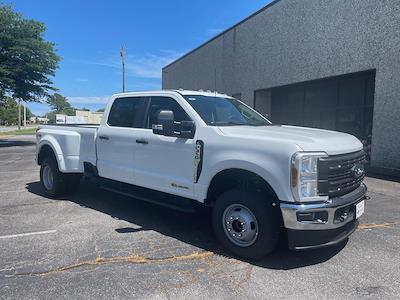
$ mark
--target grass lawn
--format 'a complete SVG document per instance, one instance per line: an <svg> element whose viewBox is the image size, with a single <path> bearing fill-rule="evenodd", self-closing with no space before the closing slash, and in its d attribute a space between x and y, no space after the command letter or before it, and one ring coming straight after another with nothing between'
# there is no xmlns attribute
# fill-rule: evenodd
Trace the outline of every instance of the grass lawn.
<svg viewBox="0 0 400 300"><path fill-rule="evenodd" d="M0 132L0 137L2 136L6 136L23 135L32 135L36 134L36 128L28 128L30 129L13 130L15 131Z"/></svg>

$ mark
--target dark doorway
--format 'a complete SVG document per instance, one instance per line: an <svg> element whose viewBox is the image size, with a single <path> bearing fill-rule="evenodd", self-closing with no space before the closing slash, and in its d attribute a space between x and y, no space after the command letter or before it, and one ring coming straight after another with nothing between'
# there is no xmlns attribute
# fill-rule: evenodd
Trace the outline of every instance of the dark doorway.
<svg viewBox="0 0 400 300"><path fill-rule="evenodd" d="M374 101L375 71L369 71L358 73L350 74L307 82L274 88L267 90L269 92L270 108L270 119L275 123L320 128L345 132L354 135L362 141L369 153L372 134L373 109ZM255 107L257 109L263 105L257 101L257 93L262 92L257 90Z"/></svg>

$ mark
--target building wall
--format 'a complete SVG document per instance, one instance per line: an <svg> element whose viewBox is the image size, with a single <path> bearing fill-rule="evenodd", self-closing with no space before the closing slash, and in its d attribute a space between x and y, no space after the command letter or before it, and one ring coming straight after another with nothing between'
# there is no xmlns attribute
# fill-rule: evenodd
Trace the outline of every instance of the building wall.
<svg viewBox="0 0 400 300"><path fill-rule="evenodd" d="M85 123L90 124L100 124L103 114L102 112L98 112L84 111L78 110L75 112L77 117L82 117L85 119Z"/></svg>
<svg viewBox="0 0 400 300"><path fill-rule="evenodd" d="M398 139L400 129L400 1L386 0L280 0L242 23L234 27L163 69L163 88L208 89L231 94L241 94L243 100L253 106L255 91L278 86L372 69L376 69L374 117L371 165L378 167L384 167L400 169L400 143Z"/></svg>

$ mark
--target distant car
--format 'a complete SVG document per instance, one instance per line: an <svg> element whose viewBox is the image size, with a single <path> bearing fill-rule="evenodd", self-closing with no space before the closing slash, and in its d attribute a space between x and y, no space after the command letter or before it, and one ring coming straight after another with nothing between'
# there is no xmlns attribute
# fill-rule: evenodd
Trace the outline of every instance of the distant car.
<svg viewBox="0 0 400 300"><path fill-rule="evenodd" d="M290 249L307 249L332 245L345 239L357 228L358 218L364 213L364 200L367 189L363 183L365 154L361 142L349 134L310 128L274 125L267 119L242 102L226 95L206 92L177 90L118 94L113 96L107 106L100 126L79 125L41 126L37 134L37 163L41 166L40 173L41 182L47 195L54 197L76 189L82 175L99 178L103 188L144 200L183 210L189 210L195 202L212 208L212 223L217 239L229 250L242 258L260 259L273 250L283 232L287 231L288 242Z"/></svg>

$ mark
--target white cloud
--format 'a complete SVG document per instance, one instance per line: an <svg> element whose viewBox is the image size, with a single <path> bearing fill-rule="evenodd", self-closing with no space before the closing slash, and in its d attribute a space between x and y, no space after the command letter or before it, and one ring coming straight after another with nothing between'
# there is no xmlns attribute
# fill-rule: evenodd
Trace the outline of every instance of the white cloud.
<svg viewBox="0 0 400 300"><path fill-rule="evenodd" d="M183 55L185 53L181 51L169 50L159 50L157 54L151 53L147 53L141 56L137 55L129 54L129 49L127 49L126 64L125 64L127 76L128 75L141 78L145 78L160 79L162 76L162 68ZM120 57L119 57L102 62L95 62L94 64L118 69L122 69Z"/></svg>
<svg viewBox="0 0 400 300"><path fill-rule="evenodd" d="M67 98L69 102L72 106L79 104L79 105L83 104L87 104L91 105L96 104L105 104L108 102L109 98L109 96L91 96L87 97L81 96L76 96L72 97L67 97Z"/></svg>

